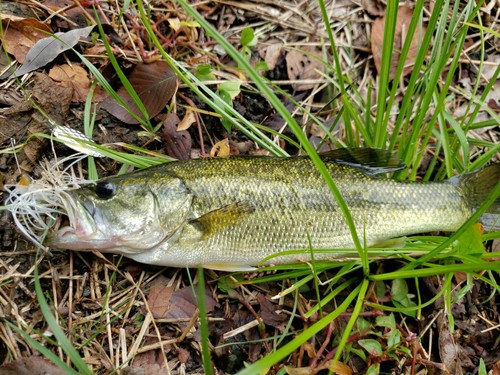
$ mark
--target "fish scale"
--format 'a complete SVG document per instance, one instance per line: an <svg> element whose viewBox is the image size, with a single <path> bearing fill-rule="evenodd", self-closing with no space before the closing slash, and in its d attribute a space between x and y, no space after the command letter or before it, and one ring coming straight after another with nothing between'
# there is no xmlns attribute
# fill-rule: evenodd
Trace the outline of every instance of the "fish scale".
<svg viewBox="0 0 500 375"><path fill-rule="evenodd" d="M243 264L250 261L253 265L272 253L294 249L323 248L353 248L354 244L346 222L335 199L310 160L306 159L289 159L285 169L289 173L283 173L283 163L267 163L261 166L265 159L235 158L231 160L210 160L178 164L169 170L181 179L193 195L193 219L228 205L247 201L255 204L255 212L210 236L206 240L193 243L191 234L181 238L169 249L183 260L187 256L195 264L212 264L216 263ZM372 178L353 169L331 163L326 165L348 205L361 237L366 231L367 247L385 239L431 230L451 231L457 229L472 212L463 202L452 184L428 184L420 185ZM273 263L290 262L309 258L304 257L273 259ZM436 219L436 215L442 215L446 220ZM324 258L332 258L332 254L325 254ZM247 171L235 175L237 171ZM137 259L144 259L145 254Z"/></svg>
<svg viewBox="0 0 500 375"><path fill-rule="evenodd" d="M92 186L78 190L73 195L81 208L79 217L70 218L71 228L63 230L63 235L51 235L49 242L52 246L80 250L93 249L125 255L140 262L156 265L202 267L227 270L243 270L256 265L267 256L290 250L303 250L303 253L273 258L266 263L290 263L310 259L309 249L353 249L354 245L346 220L336 200L311 160L307 158L234 157L227 159L210 158L164 164L122 176L103 179L96 184L112 184L114 190L112 197L104 199L97 197ZM486 192L498 183L499 167L494 165L471 176L435 183L404 182L372 176L355 167L325 158L325 165L348 206L362 242L371 247L385 240L412 234L433 231L455 231L463 224L486 196L477 193L473 200L469 199L469 191L480 182ZM345 253L332 251L315 255L315 259L334 259L343 257ZM80 234L73 223L79 223ZM90 206L95 213L88 214Z"/></svg>

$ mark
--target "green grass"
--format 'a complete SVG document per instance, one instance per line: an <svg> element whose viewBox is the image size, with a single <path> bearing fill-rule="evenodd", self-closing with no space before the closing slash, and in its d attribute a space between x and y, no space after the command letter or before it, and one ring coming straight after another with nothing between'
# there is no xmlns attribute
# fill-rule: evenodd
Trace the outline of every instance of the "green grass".
<svg viewBox="0 0 500 375"><path fill-rule="evenodd" d="M332 95L337 95L342 107L337 116L344 122L346 139L336 140L339 144L384 148L396 152L408 166L405 170L395 173L394 178L415 180L426 152L435 151L423 180L440 180L457 174L475 170L489 163L500 150L500 146L484 140L473 139L467 134L470 129L480 129L500 123L500 117L483 103L500 73L499 66L489 83L480 91L480 79L475 83L471 92L463 94L469 99L466 114L456 119L448 107L455 94L451 89L458 71L466 38L472 28L479 33L481 62L478 77L483 67L485 52L485 35L496 33L482 26L479 11L481 4L436 0L434 9L426 21L426 32L422 27L424 0L416 0L412 22L405 33L409 36L401 49L401 58L393 82L388 78L393 51L393 32L384 33L381 70L376 89L377 108L373 114L371 91L363 92L358 88L354 72L344 71L324 0L318 0L328 38L323 49L329 53L324 63L325 76L329 81ZM277 272L248 281L241 279L235 281L219 280L219 287L235 288L242 284L276 283L286 280L295 280L281 295L298 295L304 286L313 285L318 303L303 315L309 319L332 301L338 301L336 308L290 338L288 329L275 341L275 346L270 354L241 370L239 374L265 373L273 366L286 360L294 352L347 311L350 315L342 334L336 338L334 361L344 361L351 355L364 353L349 343L350 336L358 329L360 313L369 308L404 315L421 317L422 309L443 296L447 308L454 302L452 277L455 272L466 272L468 279L459 294L466 294L470 289L473 278L482 281L498 292L500 288L494 274L500 271L500 264L482 252L484 239L500 239L499 231L478 236L472 226L482 214L500 196L500 186L496 187L476 213L456 232L448 237L428 236L412 236L404 248L388 250L391 257L398 259L400 268L389 272L379 271L356 230L349 209L315 149L309 142L301 127L277 96L284 93L271 85L234 46L215 30L211 24L184 0L177 0L178 4L214 40L223 47L252 85L287 122L295 137L294 143L311 158L339 203L352 235L360 261L351 261L265 268ZM215 90L196 77L195 72L170 56L155 35L149 20L149 9L145 1L127 2L127 7L136 7L151 43L188 87L238 131L275 156L288 156L271 137L281 136L245 119ZM126 165L144 168L172 159L132 145L120 145L131 152L118 152L105 145L98 145L75 138L84 147L93 147L104 156ZM377 283L391 284L394 290L414 284L417 291L416 302L389 306L366 301L369 286ZM88 373L84 363L65 338L65 333L52 326L56 323L51 314L35 274L35 289L45 318L64 350L79 373ZM203 299L203 274L199 273L200 315L204 369L208 373L213 373L208 346L209 338ZM425 301L418 288L419 278L443 274L444 284L439 294ZM119 78L146 118L148 114L112 53L110 45L102 38L111 62ZM413 71L406 81L401 78L412 35L422 36ZM96 113L90 90L84 110L84 133L92 139ZM96 67L82 55L78 55L100 85L118 101L119 97ZM388 2L386 30L395 30L398 2ZM45 355L63 368L69 367L32 340L32 344ZM148 121L140 123L150 137L154 137L158 127ZM90 179L98 178L95 161L89 156L88 166ZM405 81L398 114L394 117L390 114ZM480 157L472 158L471 147L487 148ZM479 120L479 110L486 110L492 120ZM321 120L304 109L311 121L321 125ZM44 134L35 134L30 137L50 137ZM21 150L23 144L13 150ZM105 34L100 26L101 37Z"/></svg>

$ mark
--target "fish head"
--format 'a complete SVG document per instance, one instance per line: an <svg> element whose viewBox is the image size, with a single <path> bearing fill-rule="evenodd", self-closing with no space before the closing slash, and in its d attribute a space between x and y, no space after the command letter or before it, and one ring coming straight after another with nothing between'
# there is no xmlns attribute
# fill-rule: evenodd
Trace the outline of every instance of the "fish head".
<svg viewBox="0 0 500 375"><path fill-rule="evenodd" d="M96 250L118 254L129 255L141 253L157 246L171 236L186 222L191 207L192 197L180 179L170 176L146 178L137 176L106 178L73 191L69 191L64 197L66 212L70 224L60 228L54 233L49 234L46 243L50 247L73 250Z"/></svg>

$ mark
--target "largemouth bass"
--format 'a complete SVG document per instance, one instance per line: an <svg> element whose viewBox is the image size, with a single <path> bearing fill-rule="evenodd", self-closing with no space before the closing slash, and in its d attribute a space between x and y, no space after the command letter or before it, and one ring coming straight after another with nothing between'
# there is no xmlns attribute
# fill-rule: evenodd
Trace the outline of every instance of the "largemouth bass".
<svg viewBox="0 0 500 375"><path fill-rule="evenodd" d="M105 178L77 190L68 192L66 199L70 199L69 225L48 236L48 245L59 249L90 250L120 254L146 264L181 267L202 267L222 270L246 270L259 264L263 258L288 250L306 250L302 253L272 258L264 264L291 263L310 259L310 249L354 248L352 237L343 214L336 200L310 158L233 157L201 159L164 164L120 176ZM432 231L456 231L470 216L499 181L500 165L494 164L476 172L455 177L440 183L403 182L374 176L372 172L385 172L398 168L379 166L374 163L367 167L352 162L352 157L338 151L324 157L326 167L350 209L359 236L366 246L371 246L392 238ZM335 259L335 252L315 254L315 259Z"/></svg>

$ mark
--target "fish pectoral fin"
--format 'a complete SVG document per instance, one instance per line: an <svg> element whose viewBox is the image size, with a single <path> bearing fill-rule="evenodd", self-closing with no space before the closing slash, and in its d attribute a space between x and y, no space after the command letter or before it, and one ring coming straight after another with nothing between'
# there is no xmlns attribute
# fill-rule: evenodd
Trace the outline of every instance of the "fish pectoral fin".
<svg viewBox="0 0 500 375"><path fill-rule="evenodd" d="M359 170L370 175L376 175L384 173L393 172L399 170L404 169L406 166L398 156L389 151L375 148L342 148L322 153L320 155L323 161L328 162L334 162L338 164L346 165Z"/></svg>
<svg viewBox="0 0 500 375"><path fill-rule="evenodd" d="M211 235L218 233L222 230L246 218L255 211L254 205L249 202L239 202L227 205L218 209L209 212L189 222L191 225L199 230L202 234L202 238L205 238Z"/></svg>
<svg viewBox="0 0 500 375"><path fill-rule="evenodd" d="M203 265L204 268L211 269L219 271L232 272L248 272L257 270L257 268L255 267L250 266L246 265L228 264L220 263L208 263Z"/></svg>

